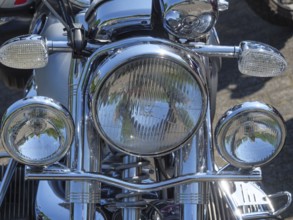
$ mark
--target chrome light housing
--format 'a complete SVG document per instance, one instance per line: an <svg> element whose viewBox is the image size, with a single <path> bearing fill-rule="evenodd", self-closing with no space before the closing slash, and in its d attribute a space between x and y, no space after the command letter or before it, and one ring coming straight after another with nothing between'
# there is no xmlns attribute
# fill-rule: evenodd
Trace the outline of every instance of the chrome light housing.
<svg viewBox="0 0 293 220"><path fill-rule="evenodd" d="M49 165L61 159L67 152L73 140L74 126L72 118L68 111L60 104L49 98L37 96L33 97L20 100L11 105L3 116L1 131L1 140L4 147L9 154L16 160L23 164L35 166L42 166Z"/></svg>
<svg viewBox="0 0 293 220"><path fill-rule="evenodd" d="M287 62L281 53L276 49L268 45L261 43L250 41L245 41L240 43L240 53L238 63L239 71L244 74L253 76L262 77L273 77L279 75L284 72L287 66Z"/></svg>
<svg viewBox="0 0 293 220"><path fill-rule="evenodd" d="M135 45L119 50L103 61L101 65L97 68L95 77L90 84L91 106L93 117L96 127L103 138L111 145L115 147L119 150L130 154L144 156L152 156L165 154L177 148L188 140L195 133L204 117L206 110L206 92L199 73L204 70L198 59L191 59L190 55L186 54L181 50L162 45L150 44Z"/></svg>
<svg viewBox="0 0 293 220"><path fill-rule="evenodd" d="M12 68L23 69L30 69L41 68L47 65L48 61L48 49L46 44L46 40L42 36L36 35L24 35L26 36L21 36L11 39L3 44L0 48L0 62L4 65Z"/></svg>
<svg viewBox="0 0 293 220"><path fill-rule="evenodd" d="M217 20L218 16L218 0L175 0L161 0L161 5L163 17L163 21L164 27L169 33L179 38L190 39L197 38L209 32L214 26Z"/></svg>
<svg viewBox="0 0 293 220"><path fill-rule="evenodd" d="M233 165L240 168L250 168L264 165L273 159L281 150L284 144L286 133L284 121L278 111L269 105L258 102L246 102L227 111L225 115L220 120L218 123L215 131L216 143L218 150L224 159Z"/></svg>

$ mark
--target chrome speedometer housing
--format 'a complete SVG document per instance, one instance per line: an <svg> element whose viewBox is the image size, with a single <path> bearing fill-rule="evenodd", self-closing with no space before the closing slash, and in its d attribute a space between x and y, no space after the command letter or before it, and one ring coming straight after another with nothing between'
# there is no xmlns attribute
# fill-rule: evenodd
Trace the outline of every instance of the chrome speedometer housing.
<svg viewBox="0 0 293 220"><path fill-rule="evenodd" d="M195 39L200 37L206 34L215 26L218 16L218 1L216 0L160 0L163 19L163 23L164 27L170 34L179 38L188 39Z"/></svg>
<svg viewBox="0 0 293 220"><path fill-rule="evenodd" d="M190 54L178 48L167 45L150 42L133 44L116 50L113 54L106 58L102 62L96 69L93 77L90 83L89 90L90 95L92 116L96 127L103 138L111 145L121 151L129 154L143 156L152 156L165 154L176 149L189 140L197 130L201 123L206 111L207 103L207 99L206 88L202 78L205 70L199 57L195 54Z"/></svg>

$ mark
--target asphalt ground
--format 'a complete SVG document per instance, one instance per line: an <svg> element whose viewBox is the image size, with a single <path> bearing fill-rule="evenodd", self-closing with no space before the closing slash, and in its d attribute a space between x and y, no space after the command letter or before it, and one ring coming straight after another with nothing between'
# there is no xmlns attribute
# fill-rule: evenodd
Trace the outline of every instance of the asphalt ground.
<svg viewBox="0 0 293 220"><path fill-rule="evenodd" d="M238 45L241 41L246 40L260 41L273 46L281 51L287 60L288 67L285 73L281 76L274 78L258 78L243 75L239 73L236 60L232 59L224 59L222 69L219 74L219 78L216 115L214 122L215 125L221 115L229 108L237 104L243 103L245 101L262 101L276 107L283 116L287 127L287 137L285 146L279 155L269 164L263 167L263 185L266 192L273 193L286 190L293 193L293 27L275 26L265 21L254 13L243 0L231 0L229 10L225 12L221 12L217 27L218 32L222 45ZM22 96L22 91L10 89L0 82L0 115L2 115L7 107ZM10 37L2 27L0 30L0 42ZM283 216L284 217L293 219L293 205ZM20 28L28 21L21 21L19 24ZM7 26L8 29L13 26ZM26 30L22 28L22 31Z"/></svg>
<svg viewBox="0 0 293 220"><path fill-rule="evenodd" d="M217 120L228 108L246 101L261 101L273 106L283 115L287 129L287 136L285 146L279 155L271 162L262 168L263 174L263 184L264 188L267 193L274 193L280 191L290 191L293 195L293 26L288 27L272 25L255 14L247 5L244 1L230 1L230 10L221 14L217 27L220 40L222 45L237 45L240 41L249 40L262 42L270 45L280 50L285 57L288 63L288 67L285 73L281 76L273 78L258 78L243 75L239 73L236 60L223 59L223 66L219 76L216 117L213 124L215 124ZM293 219L293 208L292 204L290 209L282 216Z"/></svg>

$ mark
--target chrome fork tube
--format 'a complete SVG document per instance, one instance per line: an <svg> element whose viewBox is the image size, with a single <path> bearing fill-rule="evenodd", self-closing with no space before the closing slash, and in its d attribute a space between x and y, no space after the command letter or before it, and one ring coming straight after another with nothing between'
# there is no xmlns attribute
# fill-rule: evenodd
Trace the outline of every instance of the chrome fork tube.
<svg viewBox="0 0 293 220"><path fill-rule="evenodd" d="M181 204L181 220L194 220L203 219L205 208L208 198L208 183L202 182L195 182L188 184L183 184L175 187L175 202ZM206 150L204 144L204 129L202 126L197 133L190 143L185 146L177 152L177 159L176 164L177 176L179 176L194 173L202 173L206 172L207 167L206 162Z"/></svg>
<svg viewBox="0 0 293 220"><path fill-rule="evenodd" d="M95 135L91 122L87 117L88 107L86 104L85 89L88 79L87 80L88 74L83 73L85 62L81 60L73 60L71 68L70 78L69 107L75 122L75 137L69 154L67 159L68 167L73 170L84 172L98 173L101 171L100 152L100 143L93 140L98 140L98 135ZM71 219L86 220L94 219L96 215L96 209L95 204L100 202L100 191L101 183L94 181L68 181L66 184L66 198L70 203L70 213Z"/></svg>
<svg viewBox="0 0 293 220"><path fill-rule="evenodd" d="M189 174L194 173L205 173L208 171L214 171L214 165L213 158L211 129L210 118L210 110L208 106L206 118L202 126L197 133L190 143L185 146L177 152L177 157L176 166L177 176ZM181 220L199 220L206 219L207 209L207 205L209 197L209 182L192 182L194 183L180 185L175 188L175 201L181 205Z"/></svg>
<svg viewBox="0 0 293 220"><path fill-rule="evenodd" d="M131 207L125 207L127 208L123 208L122 213L123 220L128 220L130 219L135 220L139 220L140 218L140 210L139 208ZM132 167L134 168L126 169L123 173L123 178L128 179L132 179L140 176L140 168L138 167ZM124 155L123 162L125 164L136 163L138 162L138 158L133 156L127 156L129 155L125 156ZM139 199L139 194L138 196L126 198L124 200L125 203L132 202L130 203L137 202ZM130 193L130 191L126 190L124 190L124 193Z"/></svg>

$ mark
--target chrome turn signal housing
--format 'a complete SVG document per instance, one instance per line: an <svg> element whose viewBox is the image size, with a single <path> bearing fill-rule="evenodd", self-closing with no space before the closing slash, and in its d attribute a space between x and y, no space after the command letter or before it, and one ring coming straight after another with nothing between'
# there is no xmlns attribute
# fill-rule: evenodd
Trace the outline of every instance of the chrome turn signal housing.
<svg viewBox="0 0 293 220"><path fill-rule="evenodd" d="M46 40L42 36L36 35L24 35L26 36L21 36L11 39L3 44L0 48L0 62L4 65L12 68L21 69L32 69L41 68L47 65L48 61L48 49L46 44Z"/></svg>
<svg viewBox="0 0 293 220"><path fill-rule="evenodd" d="M250 41L245 41L240 43L240 50L238 63L239 71L244 74L259 77L272 77L277 76L283 73L287 67L287 63L283 55L276 49L268 45L262 43Z"/></svg>
<svg viewBox="0 0 293 220"><path fill-rule="evenodd" d="M258 102L246 102L227 111L225 115L221 118L216 127L215 134L217 148L221 156L228 162L236 167L243 168L249 168L261 166L266 164L274 158L281 150L285 142L286 132L284 121L278 111L269 105Z"/></svg>
<svg viewBox="0 0 293 220"><path fill-rule="evenodd" d="M52 164L60 160L67 152L73 140L74 128L74 124L70 114L62 105L47 97L35 96L36 97L25 98L16 102L8 108L2 119L1 134L1 140L4 147L9 154L17 161L24 164L34 166L43 166Z"/></svg>

